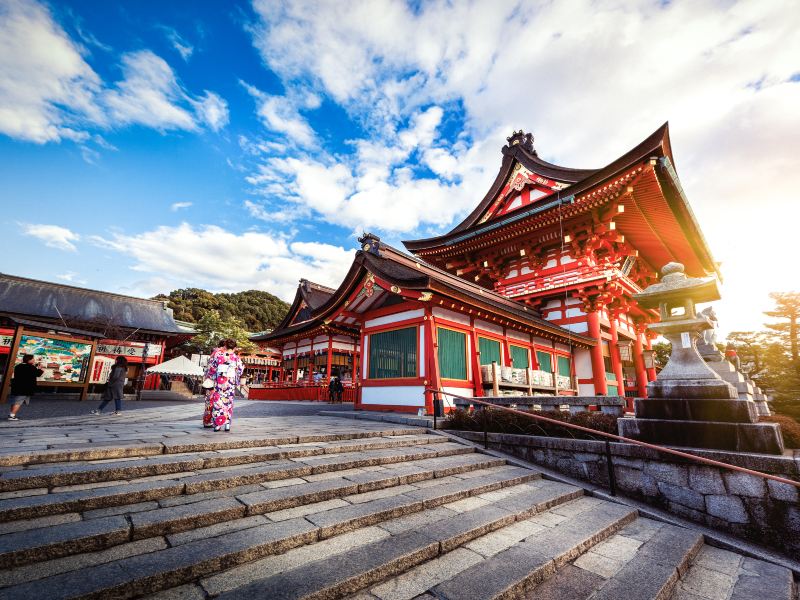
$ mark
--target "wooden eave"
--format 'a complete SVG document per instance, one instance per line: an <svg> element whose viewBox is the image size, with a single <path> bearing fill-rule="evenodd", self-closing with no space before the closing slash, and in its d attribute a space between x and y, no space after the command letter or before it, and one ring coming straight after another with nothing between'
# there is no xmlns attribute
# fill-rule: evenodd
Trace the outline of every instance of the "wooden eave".
<svg viewBox="0 0 800 600"><path fill-rule="evenodd" d="M562 222L577 218L627 193L627 188L632 185L651 194L654 190L650 177L654 176L659 192L646 198L644 210L627 212L613 218L628 239L629 233L623 230L630 225L632 244L650 264L658 266L672 260L679 260L687 266L687 273L700 274L719 271L674 170L667 123L665 123L638 146L608 165L567 189L540 199L533 205L479 225L454 230L442 236L403 243L412 253L443 266L452 257L457 257L495 247L498 242L513 243L534 232L544 233L548 228L553 229ZM631 221L637 214L648 223L635 225ZM652 240L637 234L637 230L648 230ZM501 169L501 176L510 171L513 166Z"/></svg>

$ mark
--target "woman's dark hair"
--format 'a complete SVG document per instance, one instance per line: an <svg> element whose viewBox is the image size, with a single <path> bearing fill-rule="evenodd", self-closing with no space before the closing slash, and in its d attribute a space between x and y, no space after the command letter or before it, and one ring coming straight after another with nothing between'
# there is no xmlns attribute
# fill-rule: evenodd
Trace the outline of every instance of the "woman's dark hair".
<svg viewBox="0 0 800 600"><path fill-rule="evenodd" d="M23 363L27 363L33 360L34 359L34 355L32 354L24 354L22 360Z"/></svg>
<svg viewBox="0 0 800 600"><path fill-rule="evenodd" d="M126 357L122 356L117 356L115 362L115 366L119 366L127 368L128 362Z"/></svg>
<svg viewBox="0 0 800 600"><path fill-rule="evenodd" d="M227 338L219 341L218 347L225 347L230 350L235 349L238 345L237 341L232 338Z"/></svg>

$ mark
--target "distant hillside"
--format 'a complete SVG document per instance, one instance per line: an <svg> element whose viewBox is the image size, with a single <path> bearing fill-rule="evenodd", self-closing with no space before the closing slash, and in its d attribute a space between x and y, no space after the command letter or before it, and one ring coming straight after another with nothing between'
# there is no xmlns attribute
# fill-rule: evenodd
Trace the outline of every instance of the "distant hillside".
<svg viewBox="0 0 800 600"><path fill-rule="evenodd" d="M276 327L285 316L290 305L267 292L255 290L251 290L235 293L221 293L215 294L199 288L187 288L172 291L168 295L158 294L154 299L168 302L168 306L173 309L175 319L196 323L207 310L217 310L222 318L226 319L232 316L240 319L246 329L252 333Z"/></svg>

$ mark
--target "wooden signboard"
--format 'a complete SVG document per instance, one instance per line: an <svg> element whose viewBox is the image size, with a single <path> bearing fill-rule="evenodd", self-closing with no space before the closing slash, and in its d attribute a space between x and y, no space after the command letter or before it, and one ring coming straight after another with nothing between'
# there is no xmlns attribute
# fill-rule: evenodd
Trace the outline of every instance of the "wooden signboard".
<svg viewBox="0 0 800 600"><path fill-rule="evenodd" d="M24 354L34 354L34 363L45 372L38 380L39 385L52 386L80 390L80 399L84 400L87 394L96 347L95 341L48 333L26 331L21 325L15 334L0 395L0 401L6 403L8 399L14 367L21 362Z"/></svg>

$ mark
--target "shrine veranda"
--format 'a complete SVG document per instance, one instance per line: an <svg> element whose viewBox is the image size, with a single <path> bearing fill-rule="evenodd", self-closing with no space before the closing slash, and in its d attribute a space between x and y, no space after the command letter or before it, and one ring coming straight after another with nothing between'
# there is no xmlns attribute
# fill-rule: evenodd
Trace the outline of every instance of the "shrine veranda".
<svg viewBox="0 0 800 600"><path fill-rule="evenodd" d="M451 231L438 237L404 242L409 254L384 244L374 235L365 235L348 274L336 290L302 280L288 316L275 331L251 339L282 357L281 380L251 390L251 399L321 399L331 376L341 376L347 397L360 409L432 413L432 388L470 397L490 394L607 395L646 398L646 385L656 377L647 325L658 320L656 312L639 307L632 297L657 279L658 268L671 261L682 262L691 277L718 273L717 267L677 178L666 123L633 149L601 169L571 169L539 159L531 134L515 132L503 148L501 168L489 191L469 216Z"/></svg>

